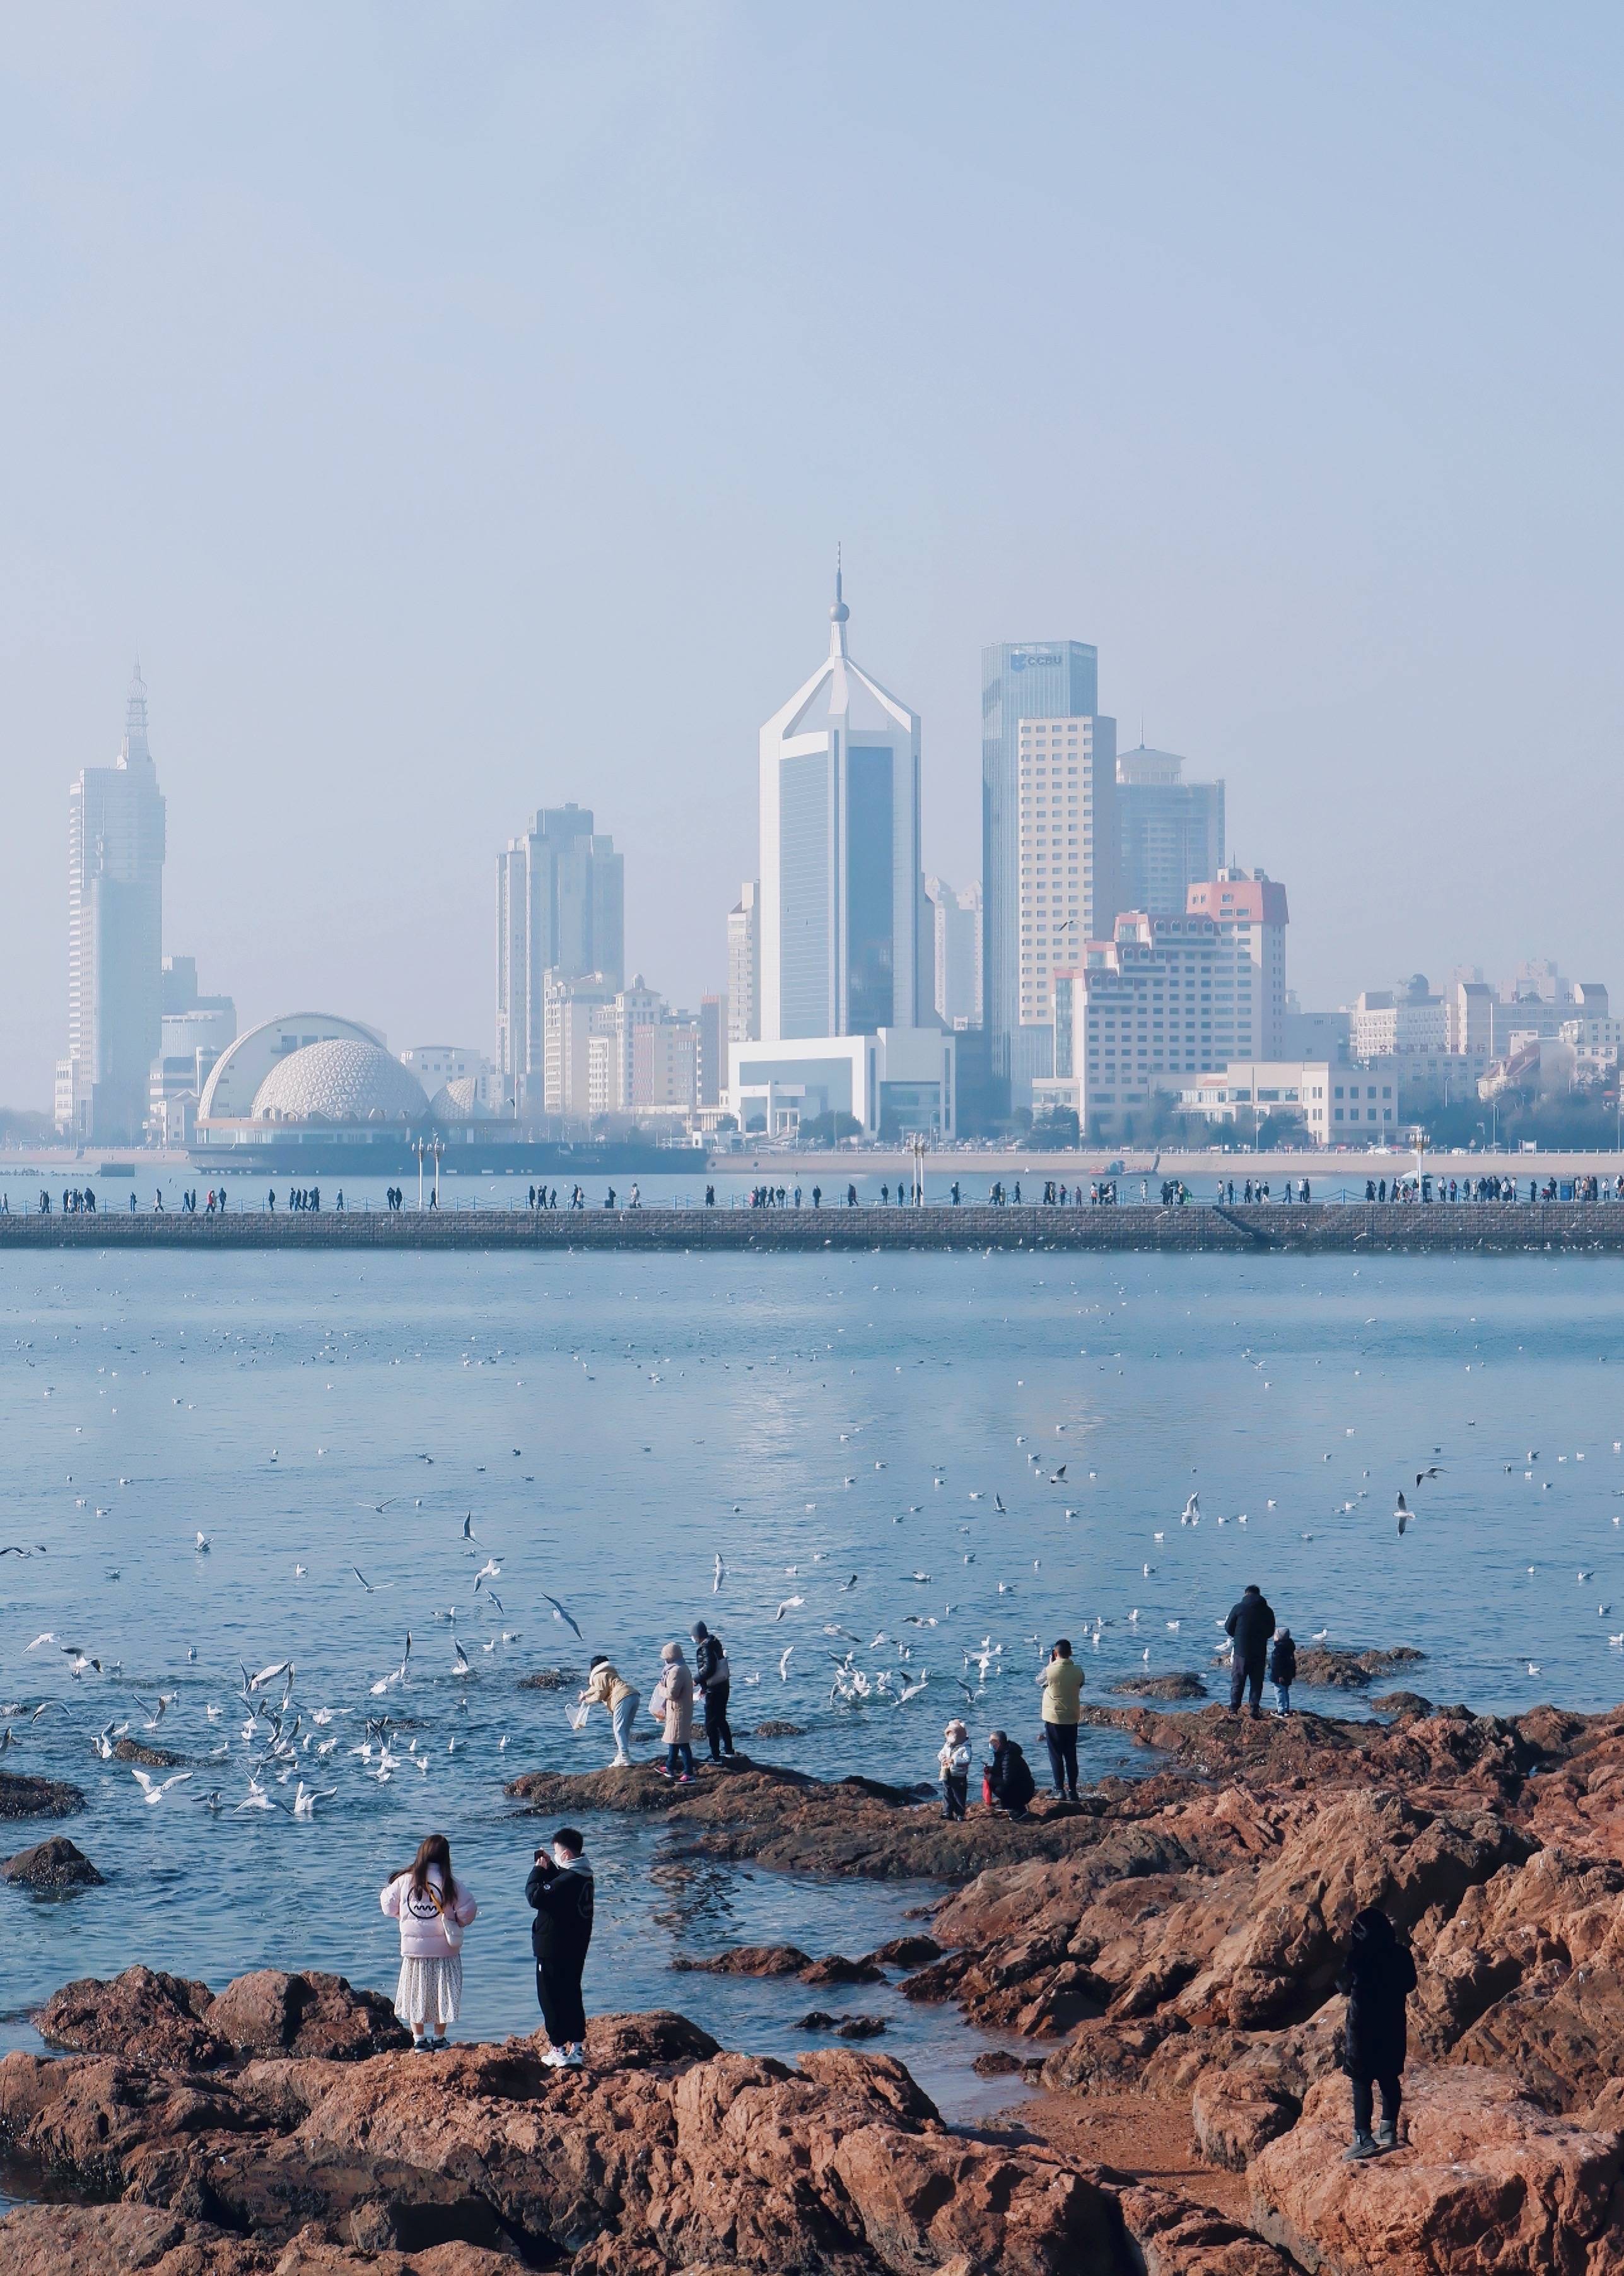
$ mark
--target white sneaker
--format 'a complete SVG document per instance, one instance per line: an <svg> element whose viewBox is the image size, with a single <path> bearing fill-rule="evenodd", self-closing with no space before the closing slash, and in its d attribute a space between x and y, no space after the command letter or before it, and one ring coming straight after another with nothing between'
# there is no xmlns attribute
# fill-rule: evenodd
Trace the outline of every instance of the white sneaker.
<svg viewBox="0 0 1624 2276"><path fill-rule="evenodd" d="M550 2067L565 2067L568 2059L561 2048L550 2047L541 2058L543 2066Z"/></svg>
<svg viewBox="0 0 1624 2276"><path fill-rule="evenodd" d="M584 2067L584 2053L580 2045L570 2047L564 2058L564 2067L581 2068Z"/></svg>

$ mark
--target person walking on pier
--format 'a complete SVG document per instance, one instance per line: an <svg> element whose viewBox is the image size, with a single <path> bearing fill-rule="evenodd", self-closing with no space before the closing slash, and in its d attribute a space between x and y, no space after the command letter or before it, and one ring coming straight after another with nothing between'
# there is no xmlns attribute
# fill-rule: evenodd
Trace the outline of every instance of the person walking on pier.
<svg viewBox="0 0 1624 2276"><path fill-rule="evenodd" d="M694 1680L702 1700L704 1730L712 1762L732 1756L735 1751L726 1711L731 1690L731 1672L721 1639L711 1633L702 1620L694 1621L690 1634L696 1645Z"/></svg>
<svg viewBox="0 0 1624 2276"><path fill-rule="evenodd" d="M1227 1617L1224 1630L1233 1641L1230 1696L1230 1713L1239 1713L1243 1692L1249 1691L1249 1714L1254 1720L1260 1717L1267 1647L1277 1626L1274 1614L1256 1583L1248 1583Z"/></svg>
<svg viewBox="0 0 1624 2276"><path fill-rule="evenodd" d="M1397 2149L1402 2073L1407 2053L1406 2000L1418 1981L1409 1948L1399 1942L1392 1920L1383 1909L1373 1906L1359 1913L1354 1921L1348 1954L1337 1987L1347 1994L1344 2067L1353 2084L1353 2142L1344 2161L1356 2161ZM1379 2089L1383 2111L1379 2128L1372 2135L1373 2084Z"/></svg>
<svg viewBox="0 0 1624 2276"><path fill-rule="evenodd" d="M427 1836L410 1868L393 1878L380 1893L381 1910L398 1922L402 1962L395 2001L396 2014L411 2029L415 2050L444 2048L448 2026L459 2018L462 1985L461 1947L464 1931L477 1916L477 1906L472 1893L454 1878L449 1842L444 1833Z"/></svg>
<svg viewBox="0 0 1624 2276"><path fill-rule="evenodd" d="M626 1683L605 1655L595 1655L590 1661L587 1685L578 1696L578 1704L588 1710L593 1703L603 1705L610 1716L616 1749L611 1767L631 1766L632 1758L629 1749L640 1696Z"/></svg>
<svg viewBox="0 0 1624 2276"><path fill-rule="evenodd" d="M1042 1691L1042 1716L1044 1737L1057 1796L1078 1800L1077 1751L1081 1696L1085 1684L1082 1671L1073 1658L1070 1640L1063 1638L1053 1643L1050 1660L1036 1679Z"/></svg>
<svg viewBox="0 0 1624 2276"><path fill-rule="evenodd" d="M667 1757L660 1775L679 1783L692 1783L694 1772L692 1742L693 1678L679 1642L670 1642L662 1650L662 1674L649 1702L651 1713L663 1718L663 1737Z"/></svg>
<svg viewBox="0 0 1624 2276"><path fill-rule="evenodd" d="M542 2061L552 2067L583 2067L586 2024L581 1984L594 1924L596 1885L580 1831L567 1826L557 1830L550 1851L537 1847L526 1886L526 1898L535 1915L531 1931L539 2003L550 2046Z"/></svg>

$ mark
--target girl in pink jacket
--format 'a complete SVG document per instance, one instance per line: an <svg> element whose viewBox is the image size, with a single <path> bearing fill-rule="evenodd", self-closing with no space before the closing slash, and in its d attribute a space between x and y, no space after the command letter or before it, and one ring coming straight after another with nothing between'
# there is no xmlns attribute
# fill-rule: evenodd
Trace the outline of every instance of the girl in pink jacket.
<svg viewBox="0 0 1624 2276"><path fill-rule="evenodd" d="M379 1895L382 1911L398 1921L402 1961L395 2003L396 2014L412 2032L414 2050L442 2049L447 2045L446 2028L459 2016L462 1985L461 1943L464 1929L474 1920L478 1909L472 1893L454 1879L449 1840L438 1833L425 1838L410 1869L394 1878Z"/></svg>

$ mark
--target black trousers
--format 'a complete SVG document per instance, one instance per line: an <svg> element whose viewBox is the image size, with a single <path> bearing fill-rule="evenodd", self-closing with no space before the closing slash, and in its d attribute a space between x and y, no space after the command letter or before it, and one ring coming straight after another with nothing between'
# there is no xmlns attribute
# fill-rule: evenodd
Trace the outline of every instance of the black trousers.
<svg viewBox="0 0 1624 2276"><path fill-rule="evenodd" d="M944 1773L941 1781L944 1797L944 1815L950 1819L965 1820L967 1814L968 1787L968 1773Z"/></svg>
<svg viewBox="0 0 1624 2276"><path fill-rule="evenodd" d="M733 1739L727 1716L727 1708L731 1689L731 1681L708 1686L703 1694L703 1714L704 1730L712 1760L719 1760L724 1750L730 1755L733 1752Z"/></svg>
<svg viewBox="0 0 1624 2276"><path fill-rule="evenodd" d="M1354 2126L1357 2132L1368 2134L1372 2130L1373 2102L1372 2080L1355 2078L1352 2080ZM1400 2077L1395 2075L1374 2082L1380 2090L1383 2122L1395 2125L1401 2100Z"/></svg>
<svg viewBox="0 0 1624 2276"><path fill-rule="evenodd" d="M1249 1691L1250 1712L1256 1714L1261 1711L1261 1701L1264 1673L1264 1659L1244 1664L1236 1656L1232 1664L1230 1708L1232 1712L1240 1711L1243 1691Z"/></svg>
<svg viewBox="0 0 1624 2276"><path fill-rule="evenodd" d="M536 1979L538 1999L548 2037L556 2048L584 2041L586 2028L581 1988L583 1961L536 1959Z"/></svg>
<svg viewBox="0 0 1624 2276"><path fill-rule="evenodd" d="M1045 1722L1043 1727L1057 1793L1076 1794L1078 1772L1077 1764L1078 1728L1076 1725L1059 1725Z"/></svg>

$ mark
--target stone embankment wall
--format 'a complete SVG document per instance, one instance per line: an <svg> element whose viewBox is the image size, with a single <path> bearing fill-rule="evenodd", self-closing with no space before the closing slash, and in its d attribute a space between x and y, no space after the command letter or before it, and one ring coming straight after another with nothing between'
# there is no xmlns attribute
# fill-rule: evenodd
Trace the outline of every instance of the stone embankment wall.
<svg viewBox="0 0 1624 2276"><path fill-rule="evenodd" d="M158 1248L186 1252L227 1248L498 1251L608 1249L772 1251L975 1248L1224 1253L1624 1252L1624 1203L1545 1202L1530 1204L1301 1204L1074 1207L833 1207L818 1210L670 1209L531 1212L482 1210L267 1213L231 1210L219 1216L140 1213L0 1215L0 1249Z"/></svg>

